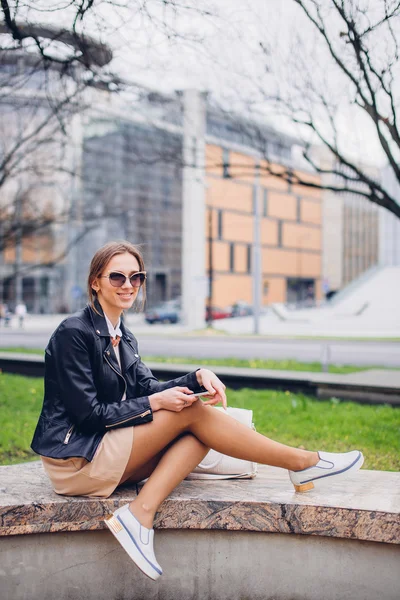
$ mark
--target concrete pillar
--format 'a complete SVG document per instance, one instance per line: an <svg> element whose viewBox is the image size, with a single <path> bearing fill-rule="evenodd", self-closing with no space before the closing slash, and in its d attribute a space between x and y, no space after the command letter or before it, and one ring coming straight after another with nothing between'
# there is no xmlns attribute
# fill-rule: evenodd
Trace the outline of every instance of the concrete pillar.
<svg viewBox="0 0 400 600"><path fill-rule="evenodd" d="M206 110L206 94L195 90L185 90L183 94L184 116L183 160L182 211L182 320L184 325L191 329L198 329L205 327L205 300L207 293L207 279L205 273L205 192L204 169Z"/></svg>

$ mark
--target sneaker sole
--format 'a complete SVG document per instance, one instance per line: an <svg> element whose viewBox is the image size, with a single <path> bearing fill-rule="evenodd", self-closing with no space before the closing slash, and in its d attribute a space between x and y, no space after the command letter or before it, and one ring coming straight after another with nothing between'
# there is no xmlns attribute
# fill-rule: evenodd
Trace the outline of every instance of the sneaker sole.
<svg viewBox="0 0 400 600"><path fill-rule="evenodd" d="M157 580L161 574L155 570L143 556L138 549L128 533L118 519L113 514L110 517L104 520L104 521L108 528L132 560L141 571L152 580Z"/></svg>

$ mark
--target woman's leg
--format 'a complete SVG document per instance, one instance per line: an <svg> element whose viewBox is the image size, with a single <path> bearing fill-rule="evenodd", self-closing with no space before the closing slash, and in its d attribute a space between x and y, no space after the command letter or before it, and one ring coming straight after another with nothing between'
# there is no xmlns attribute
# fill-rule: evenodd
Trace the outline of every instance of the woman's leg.
<svg viewBox="0 0 400 600"><path fill-rule="evenodd" d="M291 470L301 470L318 462L318 456L316 452L311 452L281 444L248 428L231 417L209 406L205 406L199 400L190 407L183 409L180 413L162 410L155 412L153 421L135 428L134 442L131 454L122 481L134 475L136 470L142 467L165 449L170 443L183 433L187 432L191 433L206 446L228 455L242 459L280 467Z"/></svg>
<svg viewBox="0 0 400 600"><path fill-rule="evenodd" d="M190 425L189 430L206 445L218 451L233 457L292 470L300 470L317 463L319 458L317 453L288 446L275 441L254 431L227 415L208 406L201 406L201 413Z"/></svg>
<svg viewBox="0 0 400 600"><path fill-rule="evenodd" d="M209 447L234 457L293 470L300 470L316 464L319 458L317 453L294 448L281 444L255 432L227 415L197 401L191 406L178 413L164 410L157 411L152 422L135 428L134 445L122 480L138 478L148 464L168 446L148 480L131 506L132 511L142 524L148 527L159 505L182 479L199 463ZM191 433L191 436L184 436L170 444L184 433Z"/></svg>
<svg viewBox="0 0 400 600"><path fill-rule="evenodd" d="M163 501L188 474L198 465L208 452L209 448L204 445L192 434L188 433L183 435L173 442L162 456L157 465L151 474L136 498L130 504L130 508L141 524L148 528L152 527L156 511Z"/></svg>
<svg viewBox="0 0 400 600"><path fill-rule="evenodd" d="M126 469L118 485L126 484L137 483L149 477L156 467L164 453L164 451L162 451L149 461L132 473L131 473Z"/></svg>

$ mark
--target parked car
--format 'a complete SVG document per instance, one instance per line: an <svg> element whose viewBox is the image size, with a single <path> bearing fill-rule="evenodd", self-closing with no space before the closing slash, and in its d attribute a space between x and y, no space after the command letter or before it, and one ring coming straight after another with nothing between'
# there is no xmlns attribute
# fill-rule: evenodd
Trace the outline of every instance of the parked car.
<svg viewBox="0 0 400 600"><path fill-rule="evenodd" d="M181 311L180 302L176 300L171 300L163 303L151 309L147 310L145 314L145 318L146 322L150 324L159 323L177 323L180 321Z"/></svg>
<svg viewBox="0 0 400 600"><path fill-rule="evenodd" d="M145 321L150 324L159 323L178 323L181 319L181 305L180 300L170 300L147 310L145 314ZM231 317L231 307L224 308L213 306L212 309L212 319L215 320L227 318ZM205 317L207 322L209 319L209 308L206 306Z"/></svg>
<svg viewBox="0 0 400 600"><path fill-rule="evenodd" d="M229 308L223 308L212 306L211 312L212 320L216 320L220 319L229 318L231 317L231 309ZM205 317L206 321L210 320L210 311L208 305L206 308L206 315Z"/></svg>
<svg viewBox="0 0 400 600"><path fill-rule="evenodd" d="M253 306L243 301L238 301L233 304L232 308L232 312L231 316L234 317L244 316L248 316L253 314Z"/></svg>

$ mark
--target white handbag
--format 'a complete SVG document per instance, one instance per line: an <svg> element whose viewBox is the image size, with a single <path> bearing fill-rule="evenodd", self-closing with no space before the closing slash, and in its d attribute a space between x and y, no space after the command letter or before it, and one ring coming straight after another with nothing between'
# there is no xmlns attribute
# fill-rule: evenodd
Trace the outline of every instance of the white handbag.
<svg viewBox="0 0 400 600"><path fill-rule="evenodd" d="M231 457L211 449L201 463L187 477L187 479L229 479L234 478L251 479L257 476L257 463ZM227 413L236 420L253 429L255 429L253 422L253 411L245 409L228 407ZM225 410L220 407L215 407L216 410Z"/></svg>

